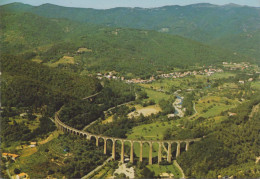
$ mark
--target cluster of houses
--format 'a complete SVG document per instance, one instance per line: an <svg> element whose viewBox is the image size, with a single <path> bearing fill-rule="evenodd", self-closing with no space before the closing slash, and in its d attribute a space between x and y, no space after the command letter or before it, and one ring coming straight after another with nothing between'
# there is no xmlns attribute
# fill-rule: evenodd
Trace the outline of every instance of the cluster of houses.
<svg viewBox="0 0 260 179"><path fill-rule="evenodd" d="M12 176L12 179L29 179L29 177L27 173L22 173Z"/></svg>
<svg viewBox="0 0 260 179"><path fill-rule="evenodd" d="M241 63L237 63L227 62L223 62L223 65L224 67L229 69L230 70L243 70L250 67L249 63L244 63L246 62Z"/></svg>
<svg viewBox="0 0 260 179"><path fill-rule="evenodd" d="M238 83L243 84L247 81L241 80L239 80ZM253 80L253 78L249 78L248 81L248 82L252 82Z"/></svg>
<svg viewBox="0 0 260 179"><path fill-rule="evenodd" d="M149 77L151 78L147 80L139 79L141 78L135 79L125 80L125 82L130 84L131 83L135 83L136 84L141 83L142 84L146 83L150 83L154 81L155 81L155 79L153 75L152 77Z"/></svg>
<svg viewBox="0 0 260 179"><path fill-rule="evenodd" d="M8 159L10 158L11 159L15 161L16 161L16 160L19 156L20 155L9 153L2 153L2 157ZM28 174L24 173L20 173L18 174L14 175L13 174L12 179L29 179L29 178Z"/></svg>
<svg viewBox="0 0 260 179"><path fill-rule="evenodd" d="M123 77L116 76L115 72L109 72L104 74L100 73L98 73L96 74L98 79L100 79L100 80L104 78L109 79L120 80L125 81L125 82L130 84L131 83L136 83L134 84L143 83L150 83L154 81L155 81L156 78L180 78L185 77L191 75L205 75L210 76L215 73L223 72L223 70L221 69L209 68L207 69L206 69L198 71L194 71L178 72L174 72L166 74L161 74L155 77L153 76L148 79L142 79L138 78L134 79L126 79Z"/></svg>
<svg viewBox="0 0 260 179"><path fill-rule="evenodd" d="M210 76L214 74L215 73L219 73L224 71L221 69L210 68L206 69L197 71L193 71L179 72L175 72L166 74L162 74L158 75L158 77L163 78L180 78L185 77L191 75L205 75Z"/></svg>
<svg viewBox="0 0 260 179"><path fill-rule="evenodd" d="M100 79L100 80L104 78L111 80L111 79L115 80L119 80L124 81L127 83L149 83L155 80L154 77L150 77L150 79L149 80L145 80L141 79L140 78L127 80L123 77L116 76L116 73L114 72L107 72L109 73L101 74L103 73L98 73L96 74L98 79Z"/></svg>
<svg viewBox="0 0 260 179"><path fill-rule="evenodd" d="M100 73L97 73L97 78L101 80L101 79L106 78L110 80L110 79L119 80L124 80L124 77L120 77L116 76L117 75L113 72L109 72L104 74Z"/></svg>
<svg viewBox="0 0 260 179"><path fill-rule="evenodd" d="M2 153L2 157L7 159L10 158L15 161L19 156L20 155L8 153Z"/></svg>
<svg viewBox="0 0 260 179"><path fill-rule="evenodd" d="M165 173L160 173L160 178L174 178L174 174L170 173L163 172Z"/></svg>

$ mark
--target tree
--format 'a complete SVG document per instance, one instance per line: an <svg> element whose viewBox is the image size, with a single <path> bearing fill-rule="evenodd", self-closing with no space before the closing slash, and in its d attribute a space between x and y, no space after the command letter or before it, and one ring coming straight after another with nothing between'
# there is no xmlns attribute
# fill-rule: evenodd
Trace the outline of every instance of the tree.
<svg viewBox="0 0 260 179"><path fill-rule="evenodd" d="M162 109L164 114L168 114L173 113L175 112L175 108L173 107L171 99L170 101L168 101L164 99L163 99L159 101L159 104Z"/></svg>
<svg viewBox="0 0 260 179"><path fill-rule="evenodd" d="M20 172L20 169L15 168L14 171L15 174L20 174L21 170Z"/></svg>
<svg viewBox="0 0 260 179"><path fill-rule="evenodd" d="M55 173L56 172L50 169L48 171L48 175L51 175Z"/></svg>
<svg viewBox="0 0 260 179"><path fill-rule="evenodd" d="M148 98L148 96L146 92L144 91L139 91L137 94L138 97L136 98L140 99L144 99Z"/></svg>
<svg viewBox="0 0 260 179"><path fill-rule="evenodd" d="M152 171L150 171L146 166L141 172L142 177L145 178L151 178L155 177L155 173Z"/></svg>

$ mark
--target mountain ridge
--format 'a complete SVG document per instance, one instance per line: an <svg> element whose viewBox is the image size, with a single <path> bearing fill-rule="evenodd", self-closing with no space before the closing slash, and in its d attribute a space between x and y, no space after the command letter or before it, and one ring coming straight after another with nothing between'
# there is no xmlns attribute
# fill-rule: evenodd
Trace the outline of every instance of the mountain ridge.
<svg viewBox="0 0 260 179"><path fill-rule="evenodd" d="M12 12L27 12L49 18L64 18L75 21L113 27L130 28L148 30L153 30L174 35L178 35L211 45L218 39L222 39L224 40L218 43L218 47L226 46L230 46L230 44L226 45L227 41L224 37L232 36L235 38L239 38L239 34L254 32L260 28L260 8L245 6L239 6L231 4L221 6L213 5L205 3L185 6L166 6L154 8L130 8L120 7L109 9L76 8L47 4L36 6L24 5L20 3L17 3L0 6L0 9ZM252 51L242 44L239 48L235 45L230 48L233 51L243 51L245 54L255 58L259 57L258 49L254 48L254 54ZM230 39L233 41L237 41L237 39ZM256 48L257 44L254 44Z"/></svg>
<svg viewBox="0 0 260 179"><path fill-rule="evenodd" d="M155 9L167 7L185 7L189 6L198 7L223 7L227 6L240 7L245 7L256 8L260 8L260 6L258 7L257 6L241 5L235 3L231 3L220 5L209 3L196 3L185 5L167 5L155 7L140 7L138 6L134 7L130 7L120 6L111 8L103 9L92 8L84 7L66 6L56 4L48 3L44 3L40 5L33 5L25 3L19 2L12 2L14 3L9 3L1 5L0 6L19 5L24 5L33 7L37 7L45 5L49 5L61 7L70 8L87 9L102 10L106 10L118 8L125 8L132 9L136 8L141 9Z"/></svg>
<svg viewBox="0 0 260 179"><path fill-rule="evenodd" d="M239 54L235 55L231 52L212 47L183 37L166 34L153 31L123 28L108 27L95 25L85 24L64 19L51 19L28 13L2 13L2 24L9 23L3 27L3 39L1 49L7 53L20 54L29 58L38 58L44 63L53 63L65 56L75 56L76 62L80 65L72 65L74 70L82 70L86 69L93 72L101 71L109 71L113 70L120 72L129 77L139 77L146 78L153 75L158 70L169 71L175 68L183 68L197 64L204 65L209 65L223 62L224 61L246 61L251 59ZM91 53L77 54L77 49L82 47L91 49Z"/></svg>

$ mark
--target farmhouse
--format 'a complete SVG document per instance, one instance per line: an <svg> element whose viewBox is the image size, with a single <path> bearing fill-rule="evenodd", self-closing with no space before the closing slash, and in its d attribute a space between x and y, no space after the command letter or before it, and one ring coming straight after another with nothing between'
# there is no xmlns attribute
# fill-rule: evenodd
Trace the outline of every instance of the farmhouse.
<svg viewBox="0 0 260 179"><path fill-rule="evenodd" d="M253 81L253 78L249 78L248 80L249 82Z"/></svg>
<svg viewBox="0 0 260 179"><path fill-rule="evenodd" d="M168 173L164 172L166 173L161 173L160 176L162 178L174 178L174 175L172 173Z"/></svg>
<svg viewBox="0 0 260 179"><path fill-rule="evenodd" d="M36 147L37 143L38 142L30 142L30 146L31 148Z"/></svg>
<svg viewBox="0 0 260 179"><path fill-rule="evenodd" d="M12 160L16 160L17 157L18 159L19 155L8 153L2 153L2 157L6 158L10 157Z"/></svg>
<svg viewBox="0 0 260 179"><path fill-rule="evenodd" d="M29 178L28 174L24 173L19 173L21 174L18 174L13 178L18 179L28 179Z"/></svg>
<svg viewBox="0 0 260 179"><path fill-rule="evenodd" d="M228 112L228 115L231 116L236 116L237 114L236 113Z"/></svg>

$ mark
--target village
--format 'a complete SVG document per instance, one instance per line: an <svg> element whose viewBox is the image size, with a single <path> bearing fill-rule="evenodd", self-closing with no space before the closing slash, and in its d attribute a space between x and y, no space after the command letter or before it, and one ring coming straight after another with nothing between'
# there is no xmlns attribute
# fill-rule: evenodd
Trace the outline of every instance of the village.
<svg viewBox="0 0 260 179"><path fill-rule="evenodd" d="M191 70L183 72L177 72L165 73L159 74L155 76L154 75L152 76L148 79L135 78L131 79L127 79L123 76L120 76L118 72L112 71L106 73L102 73L100 72L96 74L96 78L100 80L104 79L115 80L120 80L126 82L124 83L133 84L146 84L151 83L157 80L157 79L168 78L176 79L179 78L183 78L188 76L195 75L193 76L200 75L211 76L216 73L222 73L227 70L228 71L233 71L237 70L239 71L243 71L247 69L254 68L254 66L247 62L236 63L230 62L222 62L223 68L215 68L211 66L207 68L199 70L195 70L191 71ZM247 83L246 82L246 81L251 82L255 79L251 78L250 78L246 80L239 80L238 83L243 84ZM256 71L258 70L252 70L257 74L259 74L260 72ZM249 74L247 75L251 75L253 74Z"/></svg>
<svg viewBox="0 0 260 179"><path fill-rule="evenodd" d="M156 76L152 76L148 79L135 78L133 79L125 79L125 77L121 76L123 77L118 76L117 72L112 71L107 73L101 74L103 73L97 73L96 75L99 80L101 80L104 78L111 80L111 79L124 81L125 82L129 84L141 84L150 83L160 78L171 78L175 79L177 78L181 78L192 75L203 75L210 76L214 74L215 73L219 73L223 72L223 69L217 68L219 69L211 68L207 68L207 69L196 71L177 72L167 73L160 74Z"/></svg>

